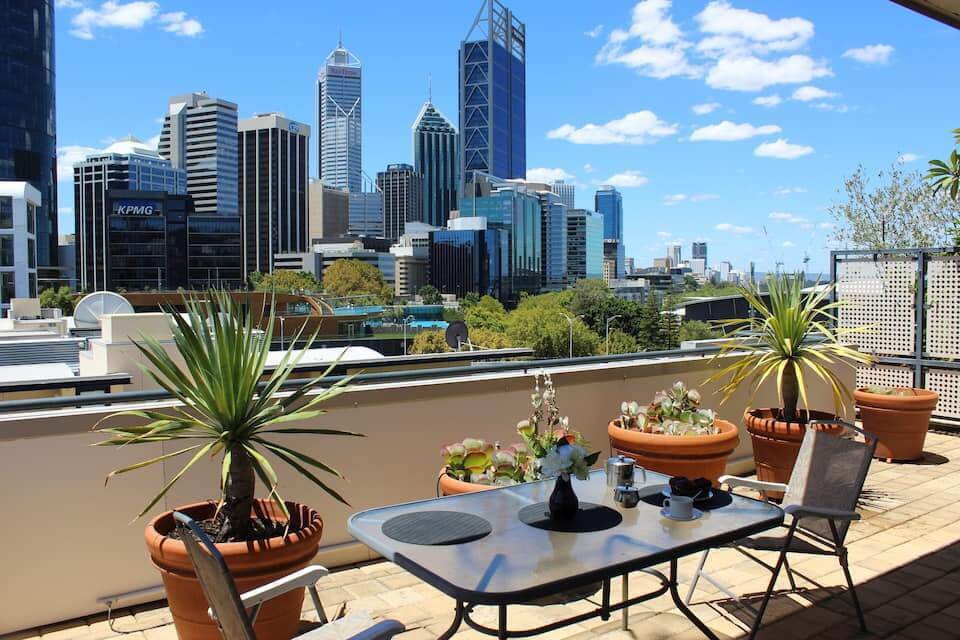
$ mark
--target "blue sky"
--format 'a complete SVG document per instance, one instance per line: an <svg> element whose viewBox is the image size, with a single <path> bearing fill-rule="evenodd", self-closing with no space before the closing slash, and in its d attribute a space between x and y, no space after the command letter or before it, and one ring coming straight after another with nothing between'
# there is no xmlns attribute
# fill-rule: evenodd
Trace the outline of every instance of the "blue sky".
<svg viewBox="0 0 960 640"><path fill-rule="evenodd" d="M795 269L809 252L811 271L827 270L829 205L839 200L843 181L861 163L872 173L898 162L921 171L929 158L945 156L958 123L955 104L960 95L953 58L960 45L960 33L887 1L860 0L783 3L715 0L641 1L512 0L507 4L527 26L527 154L529 179L563 176L578 185L578 206L591 207L594 186L612 181L624 194L626 249L641 266L666 253L665 243L679 241L688 257L692 240L708 240L711 264L727 259L744 270L752 259L762 271L779 261ZM410 126L427 94L427 77L432 77L434 103L457 125L457 50L480 4L479 0L416 2L282 2L269 11L262 2L175 0L148 2L57 0L57 89L61 233L73 230L71 162L130 133L146 141L158 134L168 96L198 90L239 103L240 117L275 110L314 126L314 81L322 60L336 44L337 32L364 64L363 168L371 175L389 163L411 161Z"/></svg>

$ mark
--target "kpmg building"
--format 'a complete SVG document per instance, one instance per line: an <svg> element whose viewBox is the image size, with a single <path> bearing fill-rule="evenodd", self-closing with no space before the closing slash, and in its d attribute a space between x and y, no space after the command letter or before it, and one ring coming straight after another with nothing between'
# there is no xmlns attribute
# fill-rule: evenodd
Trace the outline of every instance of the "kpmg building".
<svg viewBox="0 0 960 640"><path fill-rule="evenodd" d="M460 178L463 184L473 181L475 171L505 179L526 177L525 139L525 27L500 0L485 0L460 47L459 58L459 113L461 157Z"/></svg>

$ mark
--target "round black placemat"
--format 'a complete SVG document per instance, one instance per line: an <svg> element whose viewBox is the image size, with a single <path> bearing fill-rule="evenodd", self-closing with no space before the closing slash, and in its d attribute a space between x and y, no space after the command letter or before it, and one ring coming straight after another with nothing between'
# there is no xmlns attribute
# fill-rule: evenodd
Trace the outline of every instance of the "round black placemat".
<svg viewBox="0 0 960 640"><path fill-rule="evenodd" d="M715 509L724 507L732 503L732 497L728 492L715 488L712 489L713 494L710 499L703 501L695 501L694 507L702 511L709 511ZM663 501L667 498L660 492L642 497L641 501L659 508L663 506Z"/></svg>
<svg viewBox="0 0 960 640"><path fill-rule="evenodd" d="M401 542L420 545L445 545L460 544L480 539L491 533L492 527L486 519L472 514L438 510L416 512L398 515L383 523L381 528L384 535Z"/></svg>
<svg viewBox="0 0 960 640"><path fill-rule="evenodd" d="M550 518L548 503L542 502L527 506L519 511L518 518L527 525L540 529L551 531L581 533L602 531L619 525L622 521L622 515L617 511L608 507L591 503L581 502L579 510L574 518L570 520L555 520Z"/></svg>

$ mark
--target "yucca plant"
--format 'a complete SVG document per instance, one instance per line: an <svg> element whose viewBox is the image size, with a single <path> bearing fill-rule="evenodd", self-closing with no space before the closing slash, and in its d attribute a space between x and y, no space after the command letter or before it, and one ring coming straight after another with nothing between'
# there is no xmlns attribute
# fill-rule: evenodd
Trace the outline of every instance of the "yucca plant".
<svg viewBox="0 0 960 640"><path fill-rule="evenodd" d="M316 471L342 478L341 474L321 461L275 441L274 436L285 434L356 436L360 434L335 429L287 426L291 423L315 418L326 413L317 406L345 391L348 377L314 393L337 363L333 363L322 375L285 394L280 389L316 337L316 332L305 340L302 350L294 350L304 330L299 331L273 372L263 381L276 312L272 302L265 331L257 331L249 308L240 306L228 292L211 290L202 298L185 298L186 314L165 308L172 324L173 340L184 363L181 367L155 337L145 336L134 344L154 368L141 368L183 405L166 411L142 410L123 411L107 417L94 428L112 437L97 445L118 446L164 442L183 444L183 448L113 471L108 478L186 455L189 459L137 516L141 517L154 507L180 478L205 457L222 456L220 480L221 502L214 523L219 527L215 541L247 541L265 536L270 524L251 518L258 476L281 512L289 518L289 512L278 490L278 475L264 453L270 452L344 505L345 499L316 475ZM116 418L135 418L149 422L143 426L101 426L102 422Z"/></svg>
<svg viewBox="0 0 960 640"><path fill-rule="evenodd" d="M770 303L765 303L758 285L753 284L739 288L753 314L750 318L721 321L717 326L733 331L733 339L724 342L714 360L734 352L743 352L742 356L708 378L707 382L722 382L719 390L725 402L744 383L752 385L751 402L760 386L768 379L775 378L784 419L790 422L798 421L798 401L808 408L807 382L811 373L829 386L833 395L835 413L839 414L845 410L844 399L852 400L852 392L830 367L840 362L853 367L855 363L870 364L873 358L843 343L842 338L863 330L838 328L834 312L841 303L827 300L834 286L816 287L809 293L803 293L804 273L772 275L767 280Z"/></svg>

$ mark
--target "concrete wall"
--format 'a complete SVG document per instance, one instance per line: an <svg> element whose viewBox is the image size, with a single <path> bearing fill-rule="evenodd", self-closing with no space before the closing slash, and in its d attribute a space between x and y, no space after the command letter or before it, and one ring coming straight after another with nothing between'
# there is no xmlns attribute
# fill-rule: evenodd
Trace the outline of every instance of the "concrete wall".
<svg viewBox="0 0 960 640"><path fill-rule="evenodd" d="M0 513L7 514L0 532L4 579L0 581L0 633L104 611L97 598L157 586L160 579L148 559L142 538L146 519L131 522L135 515L178 468L177 460L115 478L104 488L103 479L114 468L174 450L154 444L118 448L89 446L102 438L88 430L110 411L90 408L41 414L0 416ZM371 558L369 550L353 542L344 527L350 513L376 506L434 496L442 445L469 435L510 443L516 441L515 424L528 416L532 376L518 372L411 383L359 387L329 402L330 412L314 423L364 432L367 439L288 435L284 441L342 470L348 480L333 483L353 505L340 505L278 462L282 496L312 505L323 514L325 526L319 563L333 566ZM749 395L744 389L722 408L702 382L712 369L709 358L691 357L566 367L552 370L561 410L605 457L609 451L605 425L618 413L622 399L650 402L655 392L681 379L703 391L705 407L719 408L720 414L738 424ZM218 463L206 461L180 481L163 502L163 509L216 496ZM752 467L749 438L741 431L741 443L728 470L745 473ZM826 388L814 384L810 402L819 409L833 407ZM776 404L772 385L756 397L756 406ZM843 374L852 386L852 370ZM145 594L143 601L162 596Z"/></svg>

